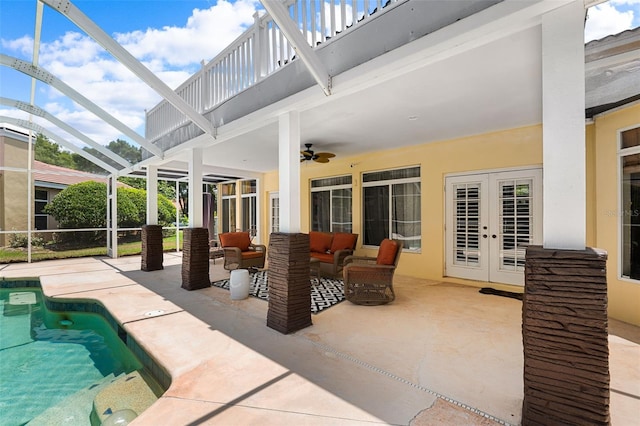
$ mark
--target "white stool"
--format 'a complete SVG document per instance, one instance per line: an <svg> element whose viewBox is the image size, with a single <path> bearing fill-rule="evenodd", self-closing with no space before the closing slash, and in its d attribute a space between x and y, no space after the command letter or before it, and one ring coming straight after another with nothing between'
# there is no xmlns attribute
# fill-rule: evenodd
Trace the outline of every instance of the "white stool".
<svg viewBox="0 0 640 426"><path fill-rule="evenodd" d="M248 270L244 269L237 269L232 271L231 270L230 281L230 295L232 300L238 300L247 298L249 294L249 289L250 283L249 274Z"/></svg>

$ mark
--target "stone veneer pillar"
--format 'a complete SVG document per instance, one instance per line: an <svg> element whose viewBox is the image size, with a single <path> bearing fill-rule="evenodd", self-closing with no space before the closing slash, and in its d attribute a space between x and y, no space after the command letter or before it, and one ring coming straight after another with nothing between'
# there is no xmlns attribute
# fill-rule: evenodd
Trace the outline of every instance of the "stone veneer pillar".
<svg viewBox="0 0 640 426"><path fill-rule="evenodd" d="M311 293L309 256L310 250L308 234L271 233L268 254L268 273L269 301L267 319L267 326L285 334L291 333L312 325L311 316Z"/></svg>
<svg viewBox="0 0 640 426"><path fill-rule="evenodd" d="M183 235L182 279L182 288L189 290L195 290L210 287L209 268L209 241L207 228L185 228Z"/></svg>
<svg viewBox="0 0 640 426"><path fill-rule="evenodd" d="M146 271L163 270L163 244L162 227L159 225L143 225L141 235L142 249L141 270Z"/></svg>
<svg viewBox="0 0 640 426"><path fill-rule="evenodd" d="M522 425L556 425L575 424L606 425L610 423L609 399L610 395L610 382L608 356L608 326L607 311L606 252L589 248L583 251L547 249L537 246L527 248L525 271L525 291L523 301L524 393Z"/></svg>

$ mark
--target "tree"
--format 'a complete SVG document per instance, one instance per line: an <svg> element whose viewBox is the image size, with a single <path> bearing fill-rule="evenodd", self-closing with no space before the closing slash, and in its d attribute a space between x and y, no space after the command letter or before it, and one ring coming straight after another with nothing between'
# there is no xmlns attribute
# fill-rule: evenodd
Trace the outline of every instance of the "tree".
<svg viewBox="0 0 640 426"><path fill-rule="evenodd" d="M175 200L176 196L175 186L171 183L163 180L158 180L158 193L161 194L170 200ZM147 186L146 179L134 177L123 176L118 178L118 181L126 184L129 186L134 188L146 190Z"/></svg>
<svg viewBox="0 0 640 426"><path fill-rule="evenodd" d="M123 140L118 139L115 141L111 141L107 146L108 149L117 154L131 163L136 164L142 160L142 150L140 147L136 147Z"/></svg>
<svg viewBox="0 0 640 426"><path fill-rule="evenodd" d="M44 212L53 216L58 222L61 228L100 228L106 226L106 184L92 181L72 185L66 188L54 197L52 201L45 207Z"/></svg>
<svg viewBox="0 0 640 426"><path fill-rule="evenodd" d="M50 214L57 220L62 228L106 228L106 213L107 205L106 184L92 181L88 181L69 186L54 197L52 201L45 207L45 213ZM146 221L146 190L132 188L117 188L118 206L118 226L127 228L143 226ZM158 198L159 212L159 225L166 226L173 222L175 217L175 210L172 203L165 197L159 194Z"/></svg>
<svg viewBox="0 0 640 426"><path fill-rule="evenodd" d="M136 164L142 160L142 151L140 147L136 147L123 140L117 139L116 141L112 141L105 147L109 150L118 155L132 164ZM77 166L76 168L79 170L95 173L102 173L103 169L85 158L77 154L74 154L74 160ZM123 168L120 164L105 155L96 149L89 147L85 147L84 150L88 153L110 165L117 169Z"/></svg>
<svg viewBox="0 0 640 426"><path fill-rule="evenodd" d="M62 149L61 146L51 140L43 134L38 134L34 148L35 158L37 160L49 164L86 172L100 174L104 174L106 170L79 154L70 152ZM116 141L112 141L105 147L125 159L132 164L136 164L142 160L142 149L134 146L123 140L117 139ZM83 150L117 169L123 168L122 166L96 149L91 147L85 147Z"/></svg>
<svg viewBox="0 0 640 426"><path fill-rule="evenodd" d="M180 209L181 217L188 218L189 214L188 207L188 203L189 191L187 182L180 182L178 188L178 197L177 201ZM216 185L212 184L205 184L203 191L212 194L213 200L213 205L216 206L217 204L217 194Z"/></svg>
<svg viewBox="0 0 640 426"><path fill-rule="evenodd" d="M34 156L35 160L43 162L47 164L54 165L62 167L75 169L75 164L73 156L70 152L62 150L61 146L54 142L50 141L48 137L42 134L37 134L36 141L34 147Z"/></svg>

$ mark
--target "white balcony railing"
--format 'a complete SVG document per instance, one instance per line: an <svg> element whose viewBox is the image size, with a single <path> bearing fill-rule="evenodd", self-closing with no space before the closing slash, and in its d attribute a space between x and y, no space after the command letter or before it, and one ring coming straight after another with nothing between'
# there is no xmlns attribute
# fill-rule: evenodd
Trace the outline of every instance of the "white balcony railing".
<svg viewBox="0 0 640 426"><path fill-rule="evenodd" d="M208 63L203 63L201 71L191 77L176 89L176 93L202 114L207 112L285 66L294 58L294 51L271 17L267 14L256 13L254 24L231 44ZM393 4L404 0L291 0L287 3L291 18L297 23L299 28L311 47L315 48L345 31L350 31L373 15ZM164 135L188 123L188 119L167 101L163 101L146 113L146 139L152 142Z"/></svg>

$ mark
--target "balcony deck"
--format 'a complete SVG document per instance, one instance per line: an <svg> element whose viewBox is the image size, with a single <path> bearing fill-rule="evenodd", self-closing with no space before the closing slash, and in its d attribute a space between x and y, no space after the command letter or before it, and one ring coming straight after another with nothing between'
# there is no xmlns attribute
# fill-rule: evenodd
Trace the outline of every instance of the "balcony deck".
<svg viewBox="0 0 640 426"><path fill-rule="evenodd" d="M332 77L338 76L390 51L500 2L501 0L479 2L475 1L431 2L404 0L336 0L329 13L320 13L315 2L306 0L287 1L289 13L314 52ZM176 89L177 93L218 128L316 86L312 75L269 14L256 15L255 24L217 56L203 66L201 70ZM147 112L146 138L165 151L202 136L204 132L167 101L163 101Z"/></svg>

